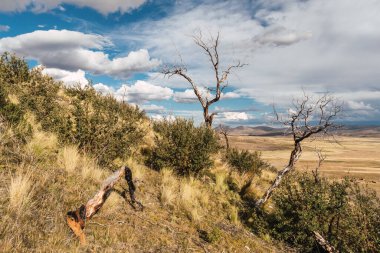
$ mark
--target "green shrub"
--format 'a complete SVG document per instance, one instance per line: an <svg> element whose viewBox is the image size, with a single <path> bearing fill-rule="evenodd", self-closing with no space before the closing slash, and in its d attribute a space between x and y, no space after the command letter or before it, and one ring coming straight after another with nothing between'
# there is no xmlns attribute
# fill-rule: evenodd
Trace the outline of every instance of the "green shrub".
<svg viewBox="0 0 380 253"><path fill-rule="evenodd" d="M240 151L234 148L234 149L228 151L226 155L226 159L229 165L230 165L235 169L241 173L252 173L255 175L260 175L262 170L266 167L270 167L269 166L266 162L261 159L261 153L256 151L252 153L247 150L244 150Z"/></svg>
<svg viewBox="0 0 380 253"><path fill-rule="evenodd" d="M77 144L82 151L89 152L96 157L101 165L108 166L117 158L125 158L131 155L132 151L136 149L145 135L140 126L143 120L146 120L145 114L137 108L121 102L110 96L104 96L96 92L91 85L82 88L78 87L68 88L61 83L42 73L40 68L29 71L26 61L6 53L0 57L0 115L10 124L16 125L20 129L29 129L21 125L25 112L31 112L36 118L37 123L41 125L43 130L57 134L60 144ZM12 104L9 100L9 93L15 96L20 103Z"/></svg>
<svg viewBox="0 0 380 253"><path fill-rule="evenodd" d="M29 70L28 65L23 59L19 58L13 54L10 54L6 52L1 55L0 60L0 81L1 85L11 85L21 83L27 81L29 78Z"/></svg>
<svg viewBox="0 0 380 253"><path fill-rule="evenodd" d="M276 207L270 222L271 231L273 236L301 249L302 252L312 252L320 250L317 245L313 235L313 231L318 232L336 248L340 252L380 252L380 201L374 192L364 188L346 178L344 180L331 182L324 178L316 178L307 174L302 174L286 180L272 198Z"/></svg>
<svg viewBox="0 0 380 253"><path fill-rule="evenodd" d="M198 127L194 126L193 121L179 118L172 121L168 120L159 121L154 123L154 129L157 134L155 140L155 147L150 150L148 156L147 164L153 168L159 170L165 167L172 167L176 173L180 175L197 175L202 172L202 170L209 168L214 164L210 156L216 153L219 149L218 139L216 133L211 129L203 125Z"/></svg>
<svg viewBox="0 0 380 253"><path fill-rule="evenodd" d="M145 114L137 108L124 103L119 102L111 96L104 96L99 94L91 87L83 88L69 88L68 93L71 97L73 101L73 111L68 122L67 129L64 133L76 144L78 144L80 148L90 152L95 156L102 165L109 165L117 158L126 158L131 155L132 150L140 144L145 134L139 126L145 118Z"/></svg>
<svg viewBox="0 0 380 253"><path fill-rule="evenodd" d="M20 107L20 106L13 104L9 102L8 95L4 87L0 85L0 115L9 123L13 125L15 125L21 122L23 118L24 115Z"/></svg>

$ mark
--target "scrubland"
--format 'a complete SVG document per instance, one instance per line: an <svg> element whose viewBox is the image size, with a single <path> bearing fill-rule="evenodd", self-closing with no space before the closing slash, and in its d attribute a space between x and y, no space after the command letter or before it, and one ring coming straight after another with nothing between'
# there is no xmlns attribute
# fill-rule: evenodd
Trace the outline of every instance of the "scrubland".
<svg viewBox="0 0 380 253"><path fill-rule="evenodd" d="M196 126L193 121L184 119L152 121L139 108L98 93L91 87L68 87L42 74L41 69L30 70L24 60L4 53L0 62L0 195L0 252L296 252L319 252L323 250L313 237L315 231L326 237L332 245L342 252L378 252L380 248L380 201L372 191L356 183L354 179L335 180L322 177L312 177L310 173L290 173L263 208L256 209L253 204L265 192L288 157L289 143L283 138L248 138L232 137L232 145L240 149L226 150L214 130L205 126ZM66 223L66 213L86 203L99 189L103 180L125 164L132 169L136 198L145 208L134 208L127 193L127 183L122 180L116 185L103 206L95 216L86 222L87 245L81 245ZM343 139L340 146L346 148L342 151L321 143L328 155L323 172L360 167L377 167L377 140L359 145L350 144L349 139ZM312 151L315 143L305 145L304 155L297 167L298 172L314 166ZM363 157L354 156L363 149Z"/></svg>

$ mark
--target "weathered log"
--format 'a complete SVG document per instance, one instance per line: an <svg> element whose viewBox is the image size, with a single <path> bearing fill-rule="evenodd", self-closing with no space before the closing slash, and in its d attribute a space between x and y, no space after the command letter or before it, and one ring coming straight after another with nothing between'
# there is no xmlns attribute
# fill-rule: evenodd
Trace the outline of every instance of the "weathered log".
<svg viewBox="0 0 380 253"><path fill-rule="evenodd" d="M86 243L86 238L83 230L85 227L86 222L94 216L104 204L114 187L117 182L124 176L128 184L132 205L138 203L142 207L141 203L137 202L134 195L135 189L132 178L132 171L126 166L122 166L119 170L115 172L104 181L99 191L85 205L81 205L77 210L73 211L69 211L67 214L67 221L68 225L74 233L79 239L82 245Z"/></svg>
<svg viewBox="0 0 380 253"><path fill-rule="evenodd" d="M313 230L314 236L317 242L325 251L329 253L333 253L336 252L335 248L326 240L318 233L319 232L314 231Z"/></svg>

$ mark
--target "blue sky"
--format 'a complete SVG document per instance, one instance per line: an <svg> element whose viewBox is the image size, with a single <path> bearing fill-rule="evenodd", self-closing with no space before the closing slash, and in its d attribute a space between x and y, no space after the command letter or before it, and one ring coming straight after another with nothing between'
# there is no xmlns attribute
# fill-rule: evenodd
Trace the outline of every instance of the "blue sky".
<svg viewBox="0 0 380 253"><path fill-rule="evenodd" d="M272 103L280 110L287 111L293 98L298 97L303 90L316 96L323 92L330 92L343 101L345 106L344 121L350 124L380 124L380 56L380 2L371 0L352 1L340 0L331 1L325 0L244 0L240 1L194 0L185 1L177 0L111 0L107 1L97 0L3 0L0 4L0 52L10 51L26 58L31 66L44 65L44 72L69 85L80 83L85 86L89 78L96 89L137 105L146 110L148 114L155 118L174 116L192 117L198 122L202 121L201 107L187 82L179 78L166 78L159 73L163 66L181 63L187 65L188 73L200 87L211 86L215 83L211 66L206 55L193 43L192 36L201 30L205 40L220 32L220 46L221 70L240 61L248 64L244 68L238 69L229 76L229 87L225 90L221 100L212 106L212 111L218 112L216 123L235 125L256 125L271 124Z"/></svg>

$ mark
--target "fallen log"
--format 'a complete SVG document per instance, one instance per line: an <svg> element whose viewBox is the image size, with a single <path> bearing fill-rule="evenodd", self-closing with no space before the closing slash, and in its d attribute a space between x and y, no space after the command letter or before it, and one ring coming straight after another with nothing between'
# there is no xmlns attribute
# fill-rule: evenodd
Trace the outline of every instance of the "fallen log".
<svg viewBox="0 0 380 253"><path fill-rule="evenodd" d="M314 236L317 242L326 252L331 253L337 252L333 246L317 232L313 230Z"/></svg>
<svg viewBox="0 0 380 253"><path fill-rule="evenodd" d="M137 203L141 208L143 208L142 204L135 200L134 192L136 188L133 183L132 177L132 173L131 169L126 166L122 166L119 170L115 172L104 181L100 189L85 205L81 205L79 208L74 211L69 211L66 217L67 223L70 228L79 239L81 244L86 244L86 238L84 232L86 221L90 220L100 209L102 207L112 191L115 185L118 181L124 177L128 184L131 201L132 206Z"/></svg>

